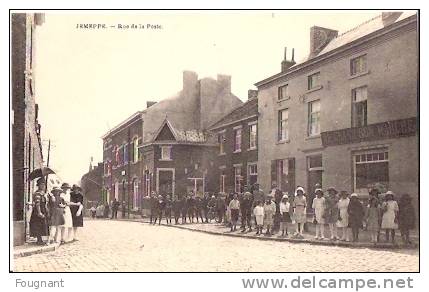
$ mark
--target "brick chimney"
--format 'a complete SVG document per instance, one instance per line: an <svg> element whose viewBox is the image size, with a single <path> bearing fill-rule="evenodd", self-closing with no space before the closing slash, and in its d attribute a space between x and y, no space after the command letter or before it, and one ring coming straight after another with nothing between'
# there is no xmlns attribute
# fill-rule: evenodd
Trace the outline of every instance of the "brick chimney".
<svg viewBox="0 0 429 292"><path fill-rule="evenodd" d="M291 67L297 63L294 60L294 47L292 50L292 56L291 60L287 60L287 47L285 47L284 52L284 58L282 62L281 63L281 72L285 72L286 71Z"/></svg>
<svg viewBox="0 0 429 292"><path fill-rule="evenodd" d="M258 94L258 90L254 90L250 89L248 91L248 100L252 99L257 98Z"/></svg>
<svg viewBox="0 0 429 292"><path fill-rule="evenodd" d="M158 102L152 101L147 101L146 104L147 104L147 108L148 108L156 104Z"/></svg>
<svg viewBox="0 0 429 292"><path fill-rule="evenodd" d="M315 26L314 26L310 28L310 58L317 56L330 41L338 36L338 32L339 31L326 28Z"/></svg>
<svg viewBox="0 0 429 292"><path fill-rule="evenodd" d="M403 12L382 12L382 21L384 26L387 26L395 22L399 17L402 13Z"/></svg>

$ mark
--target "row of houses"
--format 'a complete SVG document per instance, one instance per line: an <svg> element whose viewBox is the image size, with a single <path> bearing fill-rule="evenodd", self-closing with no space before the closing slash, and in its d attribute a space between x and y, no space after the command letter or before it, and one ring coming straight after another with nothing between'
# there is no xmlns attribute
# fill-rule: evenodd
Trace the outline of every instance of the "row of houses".
<svg viewBox="0 0 429 292"><path fill-rule="evenodd" d="M142 207L142 199L153 191L180 197L191 190L200 195L206 192L241 192L244 186L258 182L263 190L268 191L274 183L283 191L292 192L298 184L312 192L316 183L326 188L330 186L367 196L369 188L375 186L418 197L418 84L419 80L418 37L418 18L415 12L388 12L369 20L342 34L334 30L315 26L310 29L310 52L308 57L298 62L285 56L279 73L255 83L257 90L249 90L247 102L243 102L231 92L231 76L218 75L217 79L207 78L199 79L196 73L187 71L183 72L183 89L175 96L156 103L148 102L146 109L136 113L103 135L103 169L101 193L103 201L117 200L127 202L131 209L137 210Z"/></svg>

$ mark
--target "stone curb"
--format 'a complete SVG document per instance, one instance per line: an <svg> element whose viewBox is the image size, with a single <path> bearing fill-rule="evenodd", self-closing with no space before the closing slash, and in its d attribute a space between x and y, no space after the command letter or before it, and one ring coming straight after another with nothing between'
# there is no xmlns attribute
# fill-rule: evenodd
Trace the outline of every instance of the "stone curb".
<svg viewBox="0 0 429 292"><path fill-rule="evenodd" d="M24 257L42 253L54 251L58 249L59 245L60 244L52 244L54 245L44 246L40 246L30 247L27 249L16 251L13 252L13 257L16 258Z"/></svg>
<svg viewBox="0 0 429 292"><path fill-rule="evenodd" d="M350 242L334 242L327 240L323 241L319 240L319 241L308 239L282 238L272 237L258 236L254 236L244 235L235 233L226 233L207 230L195 229L184 226L178 225L168 225L164 223L161 223L162 226L203 233L214 235L252 239L283 242L302 243L313 245L333 246L353 248L385 249L418 249L418 244L414 243L413 245L409 246L405 246L401 244L396 244L380 243L376 244L363 242L354 243ZM136 222L140 223L149 224L149 222L137 219L113 219L119 221L125 221Z"/></svg>

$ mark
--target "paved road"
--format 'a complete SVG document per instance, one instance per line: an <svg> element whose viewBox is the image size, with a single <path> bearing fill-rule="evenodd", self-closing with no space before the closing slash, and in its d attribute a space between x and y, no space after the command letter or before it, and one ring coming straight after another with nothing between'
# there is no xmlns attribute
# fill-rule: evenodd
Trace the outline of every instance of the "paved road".
<svg viewBox="0 0 429 292"><path fill-rule="evenodd" d="M410 272L418 270L419 250L379 250L310 245L284 242L276 242L212 235L162 226L155 226L134 222L95 220L88 220L80 235L80 241L61 246L56 251L19 258L14 260L14 271L52 271L57 272L80 271L191 271L273 271L293 272L308 271L314 272L323 271L359 271L364 272L379 271L383 272L402 271Z"/></svg>

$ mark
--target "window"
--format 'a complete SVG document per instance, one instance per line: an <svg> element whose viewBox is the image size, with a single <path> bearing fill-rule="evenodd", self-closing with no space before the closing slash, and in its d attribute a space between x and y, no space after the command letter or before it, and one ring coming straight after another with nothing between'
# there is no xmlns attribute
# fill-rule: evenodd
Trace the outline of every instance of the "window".
<svg viewBox="0 0 429 292"><path fill-rule="evenodd" d="M353 76L358 74L363 73L367 71L367 66L366 55L361 55L363 56L360 56L351 60L350 63L350 75Z"/></svg>
<svg viewBox="0 0 429 292"><path fill-rule="evenodd" d="M234 152L240 152L241 150L241 128L239 129L235 129L234 132Z"/></svg>
<svg viewBox="0 0 429 292"><path fill-rule="evenodd" d="M257 124L253 124L249 125L249 149L256 149L257 147Z"/></svg>
<svg viewBox="0 0 429 292"><path fill-rule="evenodd" d="M123 146L122 146L118 148L117 153L118 164L119 166L122 165L123 161Z"/></svg>
<svg viewBox="0 0 429 292"><path fill-rule="evenodd" d="M308 118L308 135L310 136L319 135L320 133L320 100L315 100L317 101L309 102L308 105L308 109L309 113Z"/></svg>
<svg viewBox="0 0 429 292"><path fill-rule="evenodd" d="M366 126L367 124L367 88L368 87L364 86L362 87L356 88L352 90L352 127L359 127Z"/></svg>
<svg viewBox="0 0 429 292"><path fill-rule="evenodd" d="M225 152L225 132L221 132L223 133L219 133L218 136L219 150L219 154L224 154Z"/></svg>
<svg viewBox="0 0 429 292"><path fill-rule="evenodd" d="M313 74L309 76L308 77L308 90L310 90L320 86L320 72Z"/></svg>
<svg viewBox="0 0 429 292"><path fill-rule="evenodd" d="M123 164L128 164L129 160L128 157L129 159L128 155L129 157L128 149L129 145L128 144L124 144L123 149Z"/></svg>
<svg viewBox="0 0 429 292"><path fill-rule="evenodd" d="M240 193L241 191L241 183L242 179L241 172L241 166L238 166L234 167L234 189L236 193Z"/></svg>
<svg viewBox="0 0 429 292"><path fill-rule="evenodd" d="M171 146L161 146L161 160L169 160L173 159L171 157Z"/></svg>
<svg viewBox="0 0 429 292"><path fill-rule="evenodd" d="M138 180L136 179L134 179L133 186L133 209L138 209L139 205L139 189Z"/></svg>
<svg viewBox="0 0 429 292"><path fill-rule="evenodd" d="M250 186L254 185L257 181L257 164L255 163L251 163L253 164L248 164L248 182L247 182L249 186Z"/></svg>
<svg viewBox="0 0 429 292"><path fill-rule="evenodd" d="M288 159L281 159L276 161L276 178L277 186L280 190L284 190L286 188L288 172L289 169L288 164Z"/></svg>
<svg viewBox="0 0 429 292"><path fill-rule="evenodd" d="M224 170L221 170L220 179L219 191L222 193L225 193L225 182L226 176Z"/></svg>
<svg viewBox="0 0 429 292"><path fill-rule="evenodd" d="M114 163L115 167L119 165L120 163L119 148L116 146L115 145L113 152L115 158L114 159L115 165Z"/></svg>
<svg viewBox="0 0 429 292"><path fill-rule="evenodd" d="M133 156L133 161L134 163L138 162L139 158L139 139L136 137L133 142L133 154L134 158Z"/></svg>
<svg viewBox="0 0 429 292"><path fill-rule="evenodd" d="M368 189L373 187L377 185L381 185L388 189L389 178L388 151L379 149L381 150L375 150L358 153L353 155L354 161L354 189L356 193L364 194L368 194Z"/></svg>
<svg viewBox="0 0 429 292"><path fill-rule="evenodd" d="M284 85L278 88L278 100L288 99L289 98L288 89L288 84Z"/></svg>
<svg viewBox="0 0 429 292"><path fill-rule="evenodd" d="M284 110L279 111L278 116L278 141L284 141L288 140L288 109L284 109Z"/></svg>

